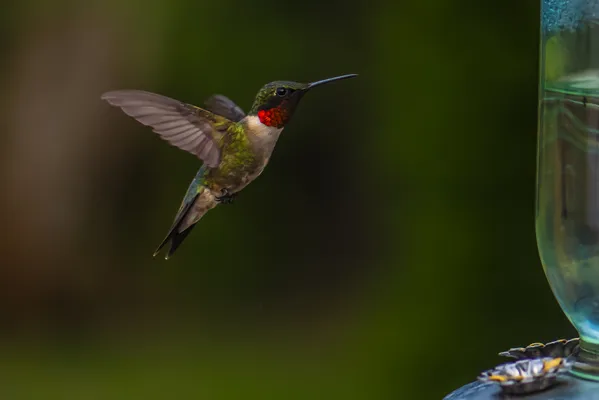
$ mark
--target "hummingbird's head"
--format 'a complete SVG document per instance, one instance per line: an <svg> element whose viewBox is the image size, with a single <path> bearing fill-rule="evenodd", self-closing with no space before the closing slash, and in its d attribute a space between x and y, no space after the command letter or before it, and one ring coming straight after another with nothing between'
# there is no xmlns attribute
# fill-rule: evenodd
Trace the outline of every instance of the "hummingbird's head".
<svg viewBox="0 0 599 400"><path fill-rule="evenodd" d="M315 87L327 83L339 80L351 78L357 76L356 74L349 74L310 83L301 83L289 81L275 81L267 84L261 88L257 95L249 114L258 116L262 124L272 127L283 128L290 120L299 102L305 93Z"/></svg>

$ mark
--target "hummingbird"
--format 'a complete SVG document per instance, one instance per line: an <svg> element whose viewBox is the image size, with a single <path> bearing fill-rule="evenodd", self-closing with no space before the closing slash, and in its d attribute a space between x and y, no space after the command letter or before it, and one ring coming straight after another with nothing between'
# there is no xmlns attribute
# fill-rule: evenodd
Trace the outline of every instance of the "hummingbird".
<svg viewBox="0 0 599 400"><path fill-rule="evenodd" d="M105 93L100 97L113 106L120 107L122 111L142 124L151 127L155 133L170 144L195 155L203 163L189 186L167 235L154 252L155 257L169 241L171 243L164 259L169 259L189 234L198 221L210 210L220 204L231 204L238 193L261 174L268 163L281 132L289 122L300 101L306 93L315 87L335 81L356 77L355 73L307 83L289 81L274 81L263 86L257 94L250 110L247 114L230 99L222 95L214 95L205 100L205 109L154 93L138 90L118 90Z"/></svg>

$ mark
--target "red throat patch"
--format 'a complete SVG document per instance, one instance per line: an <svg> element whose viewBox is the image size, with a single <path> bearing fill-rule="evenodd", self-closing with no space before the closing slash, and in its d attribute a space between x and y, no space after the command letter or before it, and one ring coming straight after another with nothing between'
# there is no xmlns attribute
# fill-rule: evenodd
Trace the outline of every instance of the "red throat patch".
<svg viewBox="0 0 599 400"><path fill-rule="evenodd" d="M261 123L267 126L271 127L282 128L289 119L289 114L287 110L279 107L275 107L267 110L260 110L257 114L259 118Z"/></svg>

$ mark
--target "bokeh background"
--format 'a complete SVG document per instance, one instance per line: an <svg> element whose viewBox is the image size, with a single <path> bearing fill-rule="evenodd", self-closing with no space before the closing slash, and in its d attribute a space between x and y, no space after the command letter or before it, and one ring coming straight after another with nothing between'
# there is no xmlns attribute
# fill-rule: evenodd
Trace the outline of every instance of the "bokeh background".
<svg viewBox="0 0 599 400"><path fill-rule="evenodd" d="M496 354L506 348L576 335L552 296L538 258L534 230L539 0L509 0L485 4L472 0L387 1L141 0L25 0L2 2L0 16L1 236L0 245L0 396L4 399L437 399L502 361ZM235 204L210 211L171 260L150 257L169 227L185 189L200 164L196 158L165 144L148 129L99 100L103 91L125 88L146 89L199 105L212 93L225 93L247 110L261 85L276 79L308 81L355 72L361 77L327 86L307 96L283 136L265 173L239 196Z"/></svg>

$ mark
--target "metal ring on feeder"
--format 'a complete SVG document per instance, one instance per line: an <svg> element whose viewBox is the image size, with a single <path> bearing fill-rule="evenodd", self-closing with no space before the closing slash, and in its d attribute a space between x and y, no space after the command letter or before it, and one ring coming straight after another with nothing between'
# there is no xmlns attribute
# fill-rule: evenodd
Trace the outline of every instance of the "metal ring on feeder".
<svg viewBox="0 0 599 400"><path fill-rule="evenodd" d="M493 369L483 372L478 379L484 382L493 382L498 383L501 387L503 392L507 394L528 394L546 389L557 383L558 374L569 366L565 359L560 357L556 358L548 357L543 358L526 359L500 365Z"/></svg>

